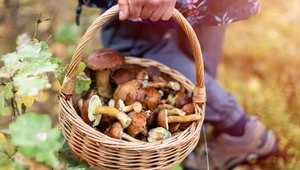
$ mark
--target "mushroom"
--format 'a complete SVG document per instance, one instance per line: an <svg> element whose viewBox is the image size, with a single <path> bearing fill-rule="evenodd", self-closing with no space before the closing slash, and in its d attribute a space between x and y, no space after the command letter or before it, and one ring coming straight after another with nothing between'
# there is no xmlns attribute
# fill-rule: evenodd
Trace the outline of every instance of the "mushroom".
<svg viewBox="0 0 300 170"><path fill-rule="evenodd" d="M186 114L184 111L171 105L165 104L161 104L163 105L158 105L158 108L161 109L167 109L168 113L168 116L172 115L185 116Z"/></svg>
<svg viewBox="0 0 300 170"><path fill-rule="evenodd" d="M120 122L115 122L110 128L108 132L108 135L113 138L118 139L124 139L128 141L135 142L136 142L140 141L132 137L124 132L123 133L123 128Z"/></svg>
<svg viewBox="0 0 300 170"><path fill-rule="evenodd" d="M131 104L136 101L139 101L142 105L143 107L148 109L152 111L157 107L161 98L161 96L159 92L155 89L149 89L143 88L138 91L134 91L127 93L126 98L127 99L123 102L127 105Z"/></svg>
<svg viewBox="0 0 300 170"><path fill-rule="evenodd" d="M107 98L111 98L112 92L111 84L110 79L111 71L113 71L120 67L121 65L125 63L125 59L123 55L119 52L115 50L107 48L101 48L103 49L99 49L95 50L90 54L86 57L85 62L88 68L95 71L96 73L95 78L97 89L99 96Z"/></svg>
<svg viewBox="0 0 300 170"><path fill-rule="evenodd" d="M147 70L142 70L137 74L136 79L142 87L142 88L146 88L147 86L148 81L149 77L147 72L145 71Z"/></svg>
<svg viewBox="0 0 300 170"><path fill-rule="evenodd" d="M95 121L93 126L96 126L97 129L102 132L106 130L109 126L116 121L116 119L107 115L103 114L100 118L98 115L94 117L101 120L98 122ZM89 104L91 97L89 98L84 100L81 110L81 115L84 122L90 125L91 125L91 122L89 118L89 114L88 110L89 108ZM100 101L101 103L101 100Z"/></svg>
<svg viewBox="0 0 300 170"><path fill-rule="evenodd" d="M127 93L130 93L132 91L136 91L140 90L144 85L145 87L148 81L148 75L146 71L144 70L143 70L139 72L134 80L131 80L121 85L119 85L114 93L113 99L116 101L120 99L122 99L124 101L126 98Z"/></svg>
<svg viewBox="0 0 300 170"><path fill-rule="evenodd" d="M128 126L127 131L127 132L130 136L135 137L140 133L145 136L148 136L147 125L146 127L147 122L147 118L148 116L146 112L146 111L137 112L133 111L128 114L128 115L132 120L131 124Z"/></svg>
<svg viewBox="0 0 300 170"><path fill-rule="evenodd" d="M119 99L117 103L116 102L115 107L119 109L121 111L126 113L131 111L134 110L136 112L141 112L143 108L141 103L136 101L132 104L125 106L124 102L120 99Z"/></svg>
<svg viewBox="0 0 300 170"><path fill-rule="evenodd" d="M167 109L163 109L159 111L157 118L157 122L158 126L162 127L168 130L169 130L169 123L181 123L190 122L194 121L199 120L202 118L199 114L193 114L185 116L168 116Z"/></svg>
<svg viewBox="0 0 300 170"><path fill-rule="evenodd" d="M113 77L116 84L119 85L123 84L128 81L135 79L136 79L136 75L140 72L140 70L134 67L127 67L125 68L121 68L119 69L115 72Z"/></svg>
<svg viewBox="0 0 300 170"><path fill-rule="evenodd" d="M131 80L123 84L118 86L114 93L113 98L116 102L117 101L120 99L124 101L126 98L127 93L130 93L132 91L136 91L140 89L141 87L138 81L134 79L135 80Z"/></svg>
<svg viewBox="0 0 300 170"><path fill-rule="evenodd" d="M132 121L132 120L128 115L116 108L108 106L102 106L102 104L100 99L97 95L93 95L95 96L92 96L89 102L88 113L88 117L90 121L94 121L94 122L93 126L97 126L99 123L101 119L102 114L104 114L112 117L118 119L121 124L122 124L123 128L127 128L130 124Z"/></svg>
<svg viewBox="0 0 300 170"><path fill-rule="evenodd" d="M193 104L191 103L189 103L185 105L180 109L182 110L187 114L185 115L190 115L194 113L195 110ZM179 127L180 130L182 131L189 127L191 124L191 122L186 122L188 123L181 123Z"/></svg>
<svg viewBox="0 0 300 170"><path fill-rule="evenodd" d="M163 99L159 102L162 104L168 104L174 106L175 104L175 98L173 94L169 94L167 98L168 99Z"/></svg>
<svg viewBox="0 0 300 170"><path fill-rule="evenodd" d="M150 80L154 82L158 82L163 81L164 83L164 80L161 76L162 74L160 70L157 66L150 66L146 68L146 70L149 76Z"/></svg>
<svg viewBox="0 0 300 170"><path fill-rule="evenodd" d="M179 83L175 81L170 81L168 82L148 82L147 84L147 88L153 88L158 89L165 88L169 88L175 91L179 91L181 87Z"/></svg>
<svg viewBox="0 0 300 170"><path fill-rule="evenodd" d="M172 137L171 133L169 131L162 127L158 127L151 129L149 132L148 139L147 137L148 142L154 142L167 139Z"/></svg>
<svg viewBox="0 0 300 170"><path fill-rule="evenodd" d="M150 111L150 113L147 119L147 127L149 128L153 128L156 124L157 120L157 116L159 112L160 109L158 108L156 108L152 111L148 110Z"/></svg>
<svg viewBox="0 0 300 170"><path fill-rule="evenodd" d="M90 98L89 98L85 100L84 99L81 109L80 113L81 111L81 116L84 122L90 125L91 123L91 122L88 116L88 110Z"/></svg>
<svg viewBox="0 0 300 170"><path fill-rule="evenodd" d="M175 95L174 99L175 97L175 104L174 102L175 107L180 108L181 108L186 104L190 102L191 102L191 98L189 97L188 96L185 92L179 92Z"/></svg>

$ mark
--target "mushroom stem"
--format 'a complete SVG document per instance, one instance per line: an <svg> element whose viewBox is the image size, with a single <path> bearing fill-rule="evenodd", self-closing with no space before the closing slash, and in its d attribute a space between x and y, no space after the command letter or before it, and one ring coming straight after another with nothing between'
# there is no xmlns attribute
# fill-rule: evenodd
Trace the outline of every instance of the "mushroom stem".
<svg viewBox="0 0 300 170"><path fill-rule="evenodd" d="M190 114L192 115L182 116L169 116L167 117L168 121L168 123L182 123L196 121L201 119L203 118L199 115L201 114Z"/></svg>
<svg viewBox="0 0 300 170"><path fill-rule="evenodd" d="M176 108L172 109L167 109L168 116L175 116L173 115L181 116L185 116L186 114L183 110Z"/></svg>
<svg viewBox="0 0 300 170"><path fill-rule="evenodd" d="M104 70L100 71L96 71L95 79L97 88L97 93L98 91L99 96L107 98L111 98L112 92L111 94L112 89L111 91L110 78L110 71L108 70Z"/></svg>
<svg viewBox="0 0 300 170"><path fill-rule="evenodd" d="M157 106L159 107L157 108L162 109L170 109L168 110L173 109L177 108L173 106L168 104L161 104Z"/></svg>
<svg viewBox="0 0 300 170"><path fill-rule="evenodd" d="M121 126L120 122L116 122L113 124L112 125L108 131L108 135L113 138L118 139L124 139L128 141L135 142L140 141L132 137L124 132L123 131L122 124Z"/></svg>
<svg viewBox="0 0 300 170"><path fill-rule="evenodd" d="M168 104L174 106L175 102L175 98L174 95L170 94L169 94L167 99L164 99L159 102L162 104Z"/></svg>
<svg viewBox="0 0 300 170"><path fill-rule="evenodd" d="M95 108L94 115L101 114L105 114L109 116L113 117L119 120L123 127L123 128L127 128L130 124L132 121L132 120L128 115L116 108L108 106L101 106L103 107L99 107Z"/></svg>
<svg viewBox="0 0 300 170"><path fill-rule="evenodd" d="M124 102L120 99L119 99L117 104L116 107L117 108L121 111L126 113L132 111L132 110L136 112L141 112L143 108L141 103L136 101L137 102L135 102L132 104L125 106Z"/></svg>
<svg viewBox="0 0 300 170"><path fill-rule="evenodd" d="M170 82L148 82L147 85L148 88L155 88L157 89L164 88L166 87L176 91L179 91L180 89L180 84L178 82L172 81L168 81Z"/></svg>
<svg viewBox="0 0 300 170"><path fill-rule="evenodd" d="M121 134L121 136L122 138L128 141L133 142L141 142L141 141L136 139L133 137L131 137L131 136L124 132Z"/></svg>
<svg viewBox="0 0 300 170"><path fill-rule="evenodd" d="M184 111L173 106L168 104L162 104L157 107L160 109L167 109L168 116L172 115L185 116L186 114Z"/></svg>

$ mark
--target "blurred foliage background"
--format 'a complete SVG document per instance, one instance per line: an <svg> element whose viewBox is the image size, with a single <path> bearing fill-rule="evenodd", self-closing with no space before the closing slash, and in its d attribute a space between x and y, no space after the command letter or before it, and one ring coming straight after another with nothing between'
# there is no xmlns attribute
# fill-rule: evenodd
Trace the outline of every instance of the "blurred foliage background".
<svg viewBox="0 0 300 170"><path fill-rule="evenodd" d="M219 68L218 80L223 87L236 96L238 101L245 109L248 114L258 116L267 126L274 130L279 139L279 151L277 155L250 169L288 169L293 170L300 169L300 144L299 140L300 132L300 83L297 82L300 80L300 55L300 36L299 32L300 24L300 0L266 0L261 2L261 12L248 20L238 22L228 25L225 41L222 62ZM77 6L77 1L71 0L58 1L38 0L0 0L0 55L14 51L16 46L15 41L17 36L23 33L27 33L32 36L35 30L35 23L34 14L38 15L42 12L42 18L52 17L51 21L40 24L37 38L44 41L48 40L50 51L54 57L61 58L65 63L69 63L73 53L79 40L87 28L99 15L99 9L88 8L84 7L80 19L81 23L80 27L76 26L75 21L75 10ZM57 124L58 114L59 110L57 98L57 93L60 87L58 82L53 76L52 81L52 88L46 91L43 96L43 100L34 104L30 110L51 115L54 124ZM98 33L93 39L85 52L87 54L95 48L100 48L101 46ZM5 128L10 120L10 115L0 116L0 129Z"/></svg>

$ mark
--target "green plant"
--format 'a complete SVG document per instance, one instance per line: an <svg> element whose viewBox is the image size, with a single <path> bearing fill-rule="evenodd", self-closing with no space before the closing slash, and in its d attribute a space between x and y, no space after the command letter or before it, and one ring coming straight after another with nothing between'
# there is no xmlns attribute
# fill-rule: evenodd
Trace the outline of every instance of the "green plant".
<svg viewBox="0 0 300 170"><path fill-rule="evenodd" d="M54 74L58 81L62 84L68 65L63 66L62 61L58 58L53 58L51 53L48 50L48 46L46 42L37 40L35 32L33 39L26 34L21 35L17 39L17 47L14 52L6 54L1 57L1 61L3 61L3 67L0 68L0 115L7 114L11 114L13 120L9 125L8 129L3 130L0 134L0 167L6 169L77 169L89 167L88 165L79 161L74 157L69 148L66 141L58 127L52 127L52 121L49 115L39 114L32 112L26 112L27 108L32 106L35 101L39 101L42 97L43 91L51 87L51 83L48 78L49 74ZM80 63L75 82L75 93L79 94L88 89L91 82L85 75L83 71L86 67L84 63ZM41 14L37 19L36 32L40 23L50 19L41 20Z"/></svg>

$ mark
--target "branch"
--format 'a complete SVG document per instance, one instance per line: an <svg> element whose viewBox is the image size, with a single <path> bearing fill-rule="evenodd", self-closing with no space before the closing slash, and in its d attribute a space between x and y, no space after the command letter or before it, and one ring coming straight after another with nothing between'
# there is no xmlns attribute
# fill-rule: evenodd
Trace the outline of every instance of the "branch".
<svg viewBox="0 0 300 170"><path fill-rule="evenodd" d="M47 21L51 21L52 19L52 17L47 17L47 18L43 20L41 19L42 15L42 14L41 12L38 16L35 14L34 13L34 17L36 21L36 25L34 35L34 37L32 38L36 39L37 38L37 34L39 25L40 24Z"/></svg>

